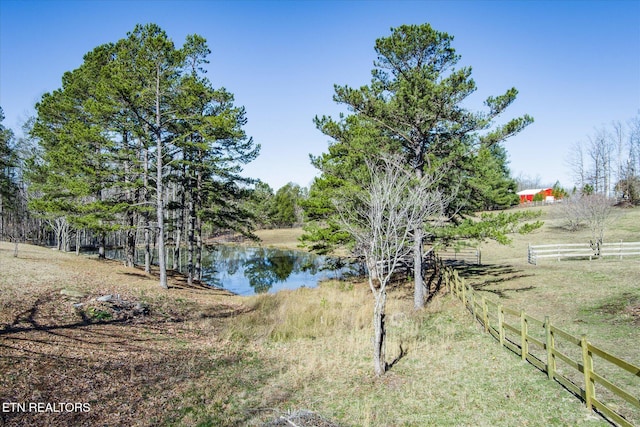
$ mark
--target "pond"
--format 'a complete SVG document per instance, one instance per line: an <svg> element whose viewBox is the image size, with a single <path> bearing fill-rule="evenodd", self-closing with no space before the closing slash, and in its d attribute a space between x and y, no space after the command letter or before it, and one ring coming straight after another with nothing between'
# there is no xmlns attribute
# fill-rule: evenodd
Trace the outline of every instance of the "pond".
<svg viewBox="0 0 640 427"><path fill-rule="evenodd" d="M302 251L257 247L250 247L230 245L216 245L203 249L202 260L202 280L207 284L225 289L240 295L249 295L305 287L316 287L320 281L330 279L338 279L359 273L359 266L343 259L317 255ZM123 259L121 250L107 251L107 258ZM186 270L186 261L182 260L181 265L181 270Z"/></svg>

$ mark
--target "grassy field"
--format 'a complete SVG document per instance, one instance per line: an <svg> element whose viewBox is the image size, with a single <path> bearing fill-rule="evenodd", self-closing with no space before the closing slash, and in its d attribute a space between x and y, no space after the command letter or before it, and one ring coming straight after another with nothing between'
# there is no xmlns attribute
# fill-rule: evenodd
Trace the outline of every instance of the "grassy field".
<svg viewBox="0 0 640 427"><path fill-rule="evenodd" d="M257 426L294 410L307 409L344 426L603 426L608 424L584 408L581 402L483 333L455 299L443 294L434 299L424 311L413 312L410 284L396 284L390 297L387 320L389 332L388 360L398 359L384 378L373 378L371 351L372 297L364 282L325 282L320 287L251 297L240 297L196 287L188 288L178 275L171 278L170 291L159 290L155 278L117 264L21 244L19 258L12 258L12 245L0 242L0 401L5 402L89 402L89 412L35 413L0 412L0 425L108 425ZM637 295L638 261L547 261L537 266L526 265L526 243L581 238L561 230L550 209L545 210L546 227L529 236L515 236L512 246L483 245L483 271L466 271L467 279L490 296L539 316L549 315L562 327L574 333L587 333L592 340L637 364L638 322L629 311L627 294ZM264 245L295 247L296 230L268 231L264 236ZM623 236L639 235L637 210L627 210L614 226ZM95 297L113 295L112 302L97 302Z"/></svg>
<svg viewBox="0 0 640 427"><path fill-rule="evenodd" d="M527 263L527 244L572 243L589 243L590 233L587 229L571 232L566 229L558 207L547 206L543 208L545 226L530 235L514 235L512 244L503 246L492 243L481 245L483 266L462 271L466 279L482 295L516 309L523 309L529 314L539 319L549 316L552 324L578 337L586 335L590 342L635 365L640 367L640 257L629 257L621 260L614 257L592 260L570 260L540 259L535 266ZM640 208L630 209L615 209L612 220L605 233L605 242L640 242ZM596 370L634 394L640 397L640 377L635 377L600 360ZM626 403L621 411L640 425L640 410L634 410ZM615 407L620 405L619 399L606 393L601 398ZM579 348L567 348L567 353L579 358Z"/></svg>
<svg viewBox="0 0 640 427"><path fill-rule="evenodd" d="M261 240L260 244L269 247L276 247L286 249L299 249L299 243L298 239L303 233L302 228L298 227L297 228L277 229L258 230L256 234Z"/></svg>
<svg viewBox="0 0 640 427"><path fill-rule="evenodd" d="M548 314L556 325L575 335L586 334L593 343L612 350L628 360L640 366L640 352L637 344L640 340L640 317L638 311L640 304L640 257L633 257L620 260L613 257L594 260L569 260L540 259L537 265L527 264L527 245L551 243L588 243L591 235L586 228L572 233L563 227L564 222L556 206L546 206L543 210L545 224L543 228L527 235L514 235L512 243L506 246L490 243L481 245L483 268L467 271L467 279L474 287L488 296L514 308L523 309L542 320ZM640 241L640 209L615 209L614 217L605 234L605 242Z"/></svg>

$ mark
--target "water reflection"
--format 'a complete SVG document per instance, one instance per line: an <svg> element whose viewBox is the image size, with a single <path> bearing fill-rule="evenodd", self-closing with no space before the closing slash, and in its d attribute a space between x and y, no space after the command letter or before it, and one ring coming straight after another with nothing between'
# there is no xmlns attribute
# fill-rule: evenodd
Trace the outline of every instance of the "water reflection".
<svg viewBox="0 0 640 427"><path fill-rule="evenodd" d="M342 259L316 255L301 251L254 247L246 247L226 245L217 245L203 249L202 263L203 281L210 285L223 288L241 295L248 295L269 292L274 292L284 289L295 289L301 287L316 287L319 281L331 278L338 278L358 273L358 267ZM113 251L107 256L121 259L121 252ZM186 260L182 259L179 263L182 270L186 270ZM169 266L174 261L169 258Z"/></svg>
<svg viewBox="0 0 640 427"><path fill-rule="evenodd" d="M349 265L343 265L337 269L335 259L299 251L264 248L225 246L215 246L203 260L203 281L220 286L239 294L246 295L286 289L293 289L301 287L315 287L320 280L331 278L338 278L356 271Z"/></svg>

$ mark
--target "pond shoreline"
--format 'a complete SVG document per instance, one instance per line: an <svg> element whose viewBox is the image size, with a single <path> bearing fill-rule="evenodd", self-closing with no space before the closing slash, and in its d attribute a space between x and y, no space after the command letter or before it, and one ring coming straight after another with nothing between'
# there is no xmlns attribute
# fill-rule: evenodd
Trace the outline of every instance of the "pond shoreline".
<svg viewBox="0 0 640 427"><path fill-rule="evenodd" d="M291 290L304 287L311 288L317 287L320 282L329 279L340 279L346 276L357 275L358 265L352 261L339 257L320 255L298 249L258 246L249 244L223 243L218 241L204 246L202 256L202 275L199 285L227 291L235 295L246 296L264 293L272 293L287 289ZM168 274L178 274L186 280L185 271L187 267L185 250L177 252L169 250L167 254L167 265L179 267L175 269L167 269ZM122 249L106 250L106 257L120 263L124 257ZM142 252L136 254L136 265L138 269L144 263ZM157 253L154 253L154 260L157 261Z"/></svg>

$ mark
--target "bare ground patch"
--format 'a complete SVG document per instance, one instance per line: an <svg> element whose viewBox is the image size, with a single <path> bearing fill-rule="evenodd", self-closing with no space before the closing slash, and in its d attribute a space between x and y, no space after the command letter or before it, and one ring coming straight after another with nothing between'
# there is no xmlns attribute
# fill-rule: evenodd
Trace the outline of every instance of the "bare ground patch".
<svg viewBox="0 0 640 427"><path fill-rule="evenodd" d="M67 412L0 412L0 425L24 426L45 425L158 425L180 407L180 396L202 379L203 374L238 358L238 353L218 336L223 320L246 310L244 306L221 292L204 288L187 289L180 277L171 278L172 292L158 290L155 278L137 270L127 269L114 262L103 262L56 253L47 249L22 246L17 259L3 243L0 247L0 264L3 272L0 283L0 401L18 403L87 403L91 410Z"/></svg>

